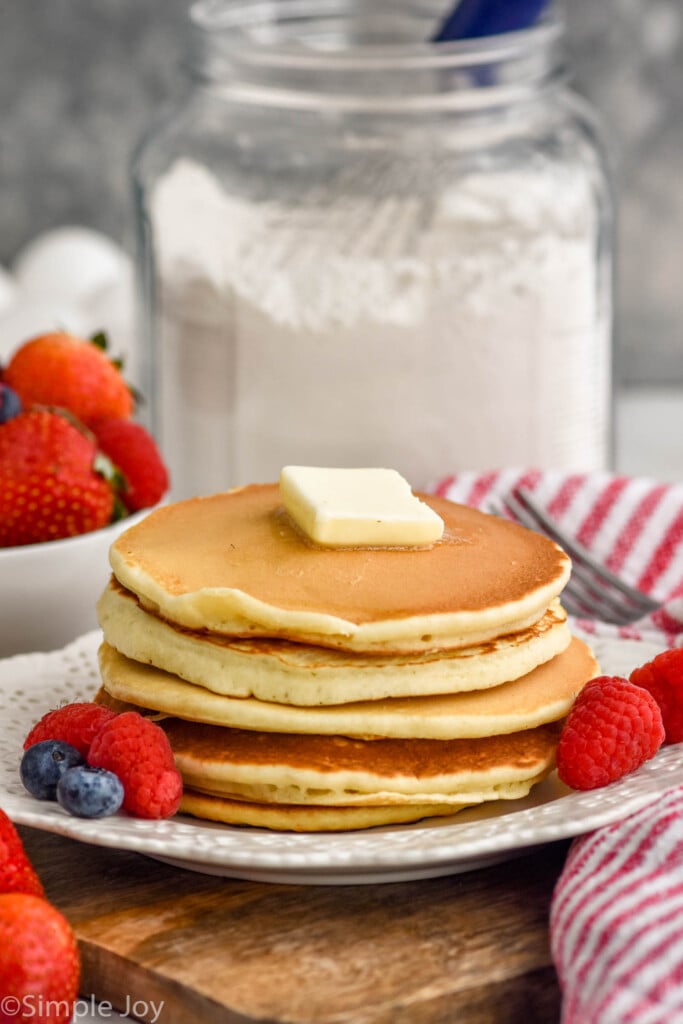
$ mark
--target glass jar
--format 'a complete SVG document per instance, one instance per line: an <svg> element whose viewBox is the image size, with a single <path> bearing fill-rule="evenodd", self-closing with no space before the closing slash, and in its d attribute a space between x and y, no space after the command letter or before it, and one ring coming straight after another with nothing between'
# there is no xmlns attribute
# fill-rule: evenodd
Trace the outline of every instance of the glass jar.
<svg viewBox="0 0 683 1024"><path fill-rule="evenodd" d="M170 465L174 498L210 492L252 481L275 480L284 464L392 467L420 488L455 470L517 466L574 470L601 469L609 464L611 422L612 214L603 148L592 112L566 87L561 22L552 17L531 30L471 41L433 44L428 41L444 11L444 0L278 0L202 0L190 12L197 39L191 87L171 116L153 130L138 150L134 172L145 318L143 387L151 397L151 423Z"/></svg>

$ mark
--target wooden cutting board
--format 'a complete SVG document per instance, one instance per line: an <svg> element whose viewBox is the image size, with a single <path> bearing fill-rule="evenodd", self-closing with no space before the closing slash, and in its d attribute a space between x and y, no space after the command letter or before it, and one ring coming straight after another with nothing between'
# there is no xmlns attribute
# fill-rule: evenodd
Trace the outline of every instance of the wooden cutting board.
<svg viewBox="0 0 683 1024"><path fill-rule="evenodd" d="M566 855L567 843L555 844L495 867L426 881L340 887L281 885L222 879L174 868L136 854L94 847L24 827L21 835L51 899L68 917L79 939L83 966L82 991L129 1013L134 1005L140 1018L152 1022L162 1001L158 1024L445 1024L541 1024L559 1021L560 996L549 950L547 922L551 893Z"/></svg>

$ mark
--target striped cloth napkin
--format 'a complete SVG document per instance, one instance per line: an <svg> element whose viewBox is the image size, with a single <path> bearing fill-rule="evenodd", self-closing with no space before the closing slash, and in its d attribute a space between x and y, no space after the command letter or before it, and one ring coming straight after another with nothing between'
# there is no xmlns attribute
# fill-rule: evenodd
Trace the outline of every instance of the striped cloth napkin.
<svg viewBox="0 0 683 1024"><path fill-rule="evenodd" d="M574 840L553 895L550 917L551 949L563 995L562 1024L683 1024L683 788L666 791L655 803L616 823ZM580 620L583 631L653 641L663 648L683 645L683 486L604 473L580 474L511 470L484 473L466 472L440 480L432 490L451 499L487 510L515 486L527 488L552 517L615 573L663 603L659 610L626 628L601 622Z"/></svg>
<svg viewBox="0 0 683 1024"><path fill-rule="evenodd" d="M506 469L482 473L466 472L440 479L431 490L454 501L488 510L518 486L528 490L560 527L574 537L612 571L629 583L663 603L663 608L632 625L619 627L592 620L581 620L583 631L659 642L662 648L683 644L683 484L671 484L607 473L568 474L548 471Z"/></svg>
<svg viewBox="0 0 683 1024"><path fill-rule="evenodd" d="M562 1024L679 1024L683 1019L683 789L677 788L623 821L597 830L574 841L554 893L550 917L551 949L563 993Z"/></svg>

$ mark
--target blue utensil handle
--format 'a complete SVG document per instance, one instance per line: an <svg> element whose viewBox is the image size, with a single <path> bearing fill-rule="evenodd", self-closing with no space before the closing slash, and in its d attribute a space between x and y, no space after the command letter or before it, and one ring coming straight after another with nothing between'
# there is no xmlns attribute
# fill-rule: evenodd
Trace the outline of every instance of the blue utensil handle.
<svg viewBox="0 0 683 1024"><path fill-rule="evenodd" d="M456 7L444 20L433 38L433 42L441 42L495 35L530 27L537 21L544 9L548 4L548 0L460 0Z"/></svg>

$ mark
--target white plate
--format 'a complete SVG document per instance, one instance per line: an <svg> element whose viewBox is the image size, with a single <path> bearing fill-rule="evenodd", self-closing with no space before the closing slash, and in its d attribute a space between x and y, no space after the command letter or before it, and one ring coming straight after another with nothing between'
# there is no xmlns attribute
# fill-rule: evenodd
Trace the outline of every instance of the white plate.
<svg viewBox="0 0 683 1024"><path fill-rule="evenodd" d="M39 802L24 792L18 772L23 740L33 723L46 711L60 703L91 698L99 685L95 654L101 635L94 631L55 653L22 655L0 661L0 805L15 822L101 846L135 851L188 869L230 877L290 883L333 884L404 881L456 873L517 856L531 847L578 835L628 816L669 788L683 784L683 760L680 746L668 746L637 772L604 789L584 793L570 792L553 775L523 800L490 804L437 821L346 833L294 834L212 824L181 816L159 822L119 816L91 821L70 817L56 804ZM658 652L657 645L629 640L593 638L592 644L604 671L623 675Z"/></svg>

